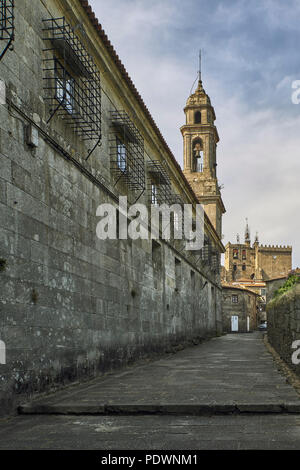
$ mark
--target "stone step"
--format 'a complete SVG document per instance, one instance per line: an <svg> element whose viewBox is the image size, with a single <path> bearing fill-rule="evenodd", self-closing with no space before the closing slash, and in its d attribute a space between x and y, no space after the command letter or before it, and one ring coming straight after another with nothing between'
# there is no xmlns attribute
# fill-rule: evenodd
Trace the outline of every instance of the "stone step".
<svg viewBox="0 0 300 470"><path fill-rule="evenodd" d="M202 416L222 414L239 414L248 413L252 414L287 413L300 414L300 401L296 402L284 403L229 403L225 404L215 403L179 404L115 404L87 404L61 403L49 405L45 404L31 403L21 405L18 410L19 414L26 415L135 415L139 414L166 415L187 415Z"/></svg>

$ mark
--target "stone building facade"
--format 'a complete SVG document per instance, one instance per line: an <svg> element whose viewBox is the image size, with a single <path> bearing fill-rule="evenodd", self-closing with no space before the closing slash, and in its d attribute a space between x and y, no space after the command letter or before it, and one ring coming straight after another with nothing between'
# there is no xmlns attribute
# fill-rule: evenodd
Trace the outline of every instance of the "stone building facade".
<svg viewBox="0 0 300 470"><path fill-rule="evenodd" d="M257 313L256 318L257 322L257 326L265 321L266 321L266 313L267 291L267 283L264 281L260 281L245 279L241 279L241 280L229 283L222 282L223 289L225 287L231 287L236 288L245 289L256 294L256 303Z"/></svg>
<svg viewBox="0 0 300 470"><path fill-rule="evenodd" d="M247 289L231 286L223 286L223 294L222 292L223 300L222 304L223 326L223 331L228 332L244 333L251 332L257 328L257 301L258 295L252 291Z"/></svg>
<svg viewBox="0 0 300 470"><path fill-rule="evenodd" d="M281 279L285 279L292 267L292 247L288 246L270 246L260 245L257 234L253 243L251 246L250 231L247 221L245 232L244 243L240 243L239 236L236 243L228 242L225 247L225 262L221 271L222 285L227 286L240 287L251 291L257 294L257 321L258 325L266 320L266 314L267 292L273 280ZM279 284L276 280L274 284Z"/></svg>
<svg viewBox="0 0 300 470"><path fill-rule="evenodd" d="M183 241L171 239L101 240L96 236L97 208L101 203L111 203L117 208L120 195L127 196L129 205L137 201L148 206L152 203L189 203L195 207L199 201L164 139L116 53L86 0L24 0L20 2L5 2L1 27L10 21L13 25L1 37L0 83L1 87L0 128L0 339L5 346L6 362L0 365L0 408L3 412L12 410L18 402L33 394L76 380L122 366L147 355L164 352L202 338L216 335L222 331L220 268L220 254L225 251L220 238L220 221L209 209L204 219L205 247L197 253L184 250ZM213 205L220 205L220 193L213 195ZM13 17L6 8L13 8Z"/></svg>
<svg viewBox="0 0 300 470"><path fill-rule="evenodd" d="M238 281L241 279L253 279L263 281L280 277L286 276L292 268L292 247L288 246L282 246L260 245L257 236L252 246L251 244L249 227L247 223L245 234L245 239L244 243L234 243L228 242L225 247L225 262L223 274L223 280L227 282Z"/></svg>

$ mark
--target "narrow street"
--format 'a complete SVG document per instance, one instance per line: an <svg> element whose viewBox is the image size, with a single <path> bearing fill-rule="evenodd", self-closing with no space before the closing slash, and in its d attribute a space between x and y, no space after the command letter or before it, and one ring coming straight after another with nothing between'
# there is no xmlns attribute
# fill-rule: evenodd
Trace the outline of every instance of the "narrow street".
<svg viewBox="0 0 300 470"><path fill-rule="evenodd" d="M250 334L230 334L181 351L155 361L133 366L80 385L75 385L59 392L23 405L20 416L0 421L0 449L7 449L154 449L300 449L300 400L298 395L278 371L271 354L266 350L260 332Z"/></svg>

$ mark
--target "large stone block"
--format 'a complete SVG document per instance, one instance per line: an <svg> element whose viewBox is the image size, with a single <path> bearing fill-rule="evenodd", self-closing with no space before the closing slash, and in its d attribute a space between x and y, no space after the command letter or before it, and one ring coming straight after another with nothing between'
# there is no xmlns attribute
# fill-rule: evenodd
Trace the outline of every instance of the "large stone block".
<svg viewBox="0 0 300 470"><path fill-rule="evenodd" d="M5 156L4 155L0 155L0 178L6 181L11 182L12 174L12 169L11 171L12 165L11 160Z"/></svg>

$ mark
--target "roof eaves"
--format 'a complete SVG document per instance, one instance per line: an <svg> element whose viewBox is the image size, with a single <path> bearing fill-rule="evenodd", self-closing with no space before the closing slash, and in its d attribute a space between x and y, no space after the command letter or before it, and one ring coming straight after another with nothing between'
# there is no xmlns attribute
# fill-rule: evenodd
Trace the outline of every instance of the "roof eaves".
<svg viewBox="0 0 300 470"><path fill-rule="evenodd" d="M160 130L156 124L150 112L125 68L111 43L89 4L88 0L79 0L79 2L86 12L89 19L99 35L111 56L113 60L116 64L125 80L135 96L160 139L179 173L197 203L198 200L191 186L187 180L180 166L164 138ZM224 252L225 250L220 238L206 213L205 215L205 219L215 233L220 242L220 246L222 246Z"/></svg>

